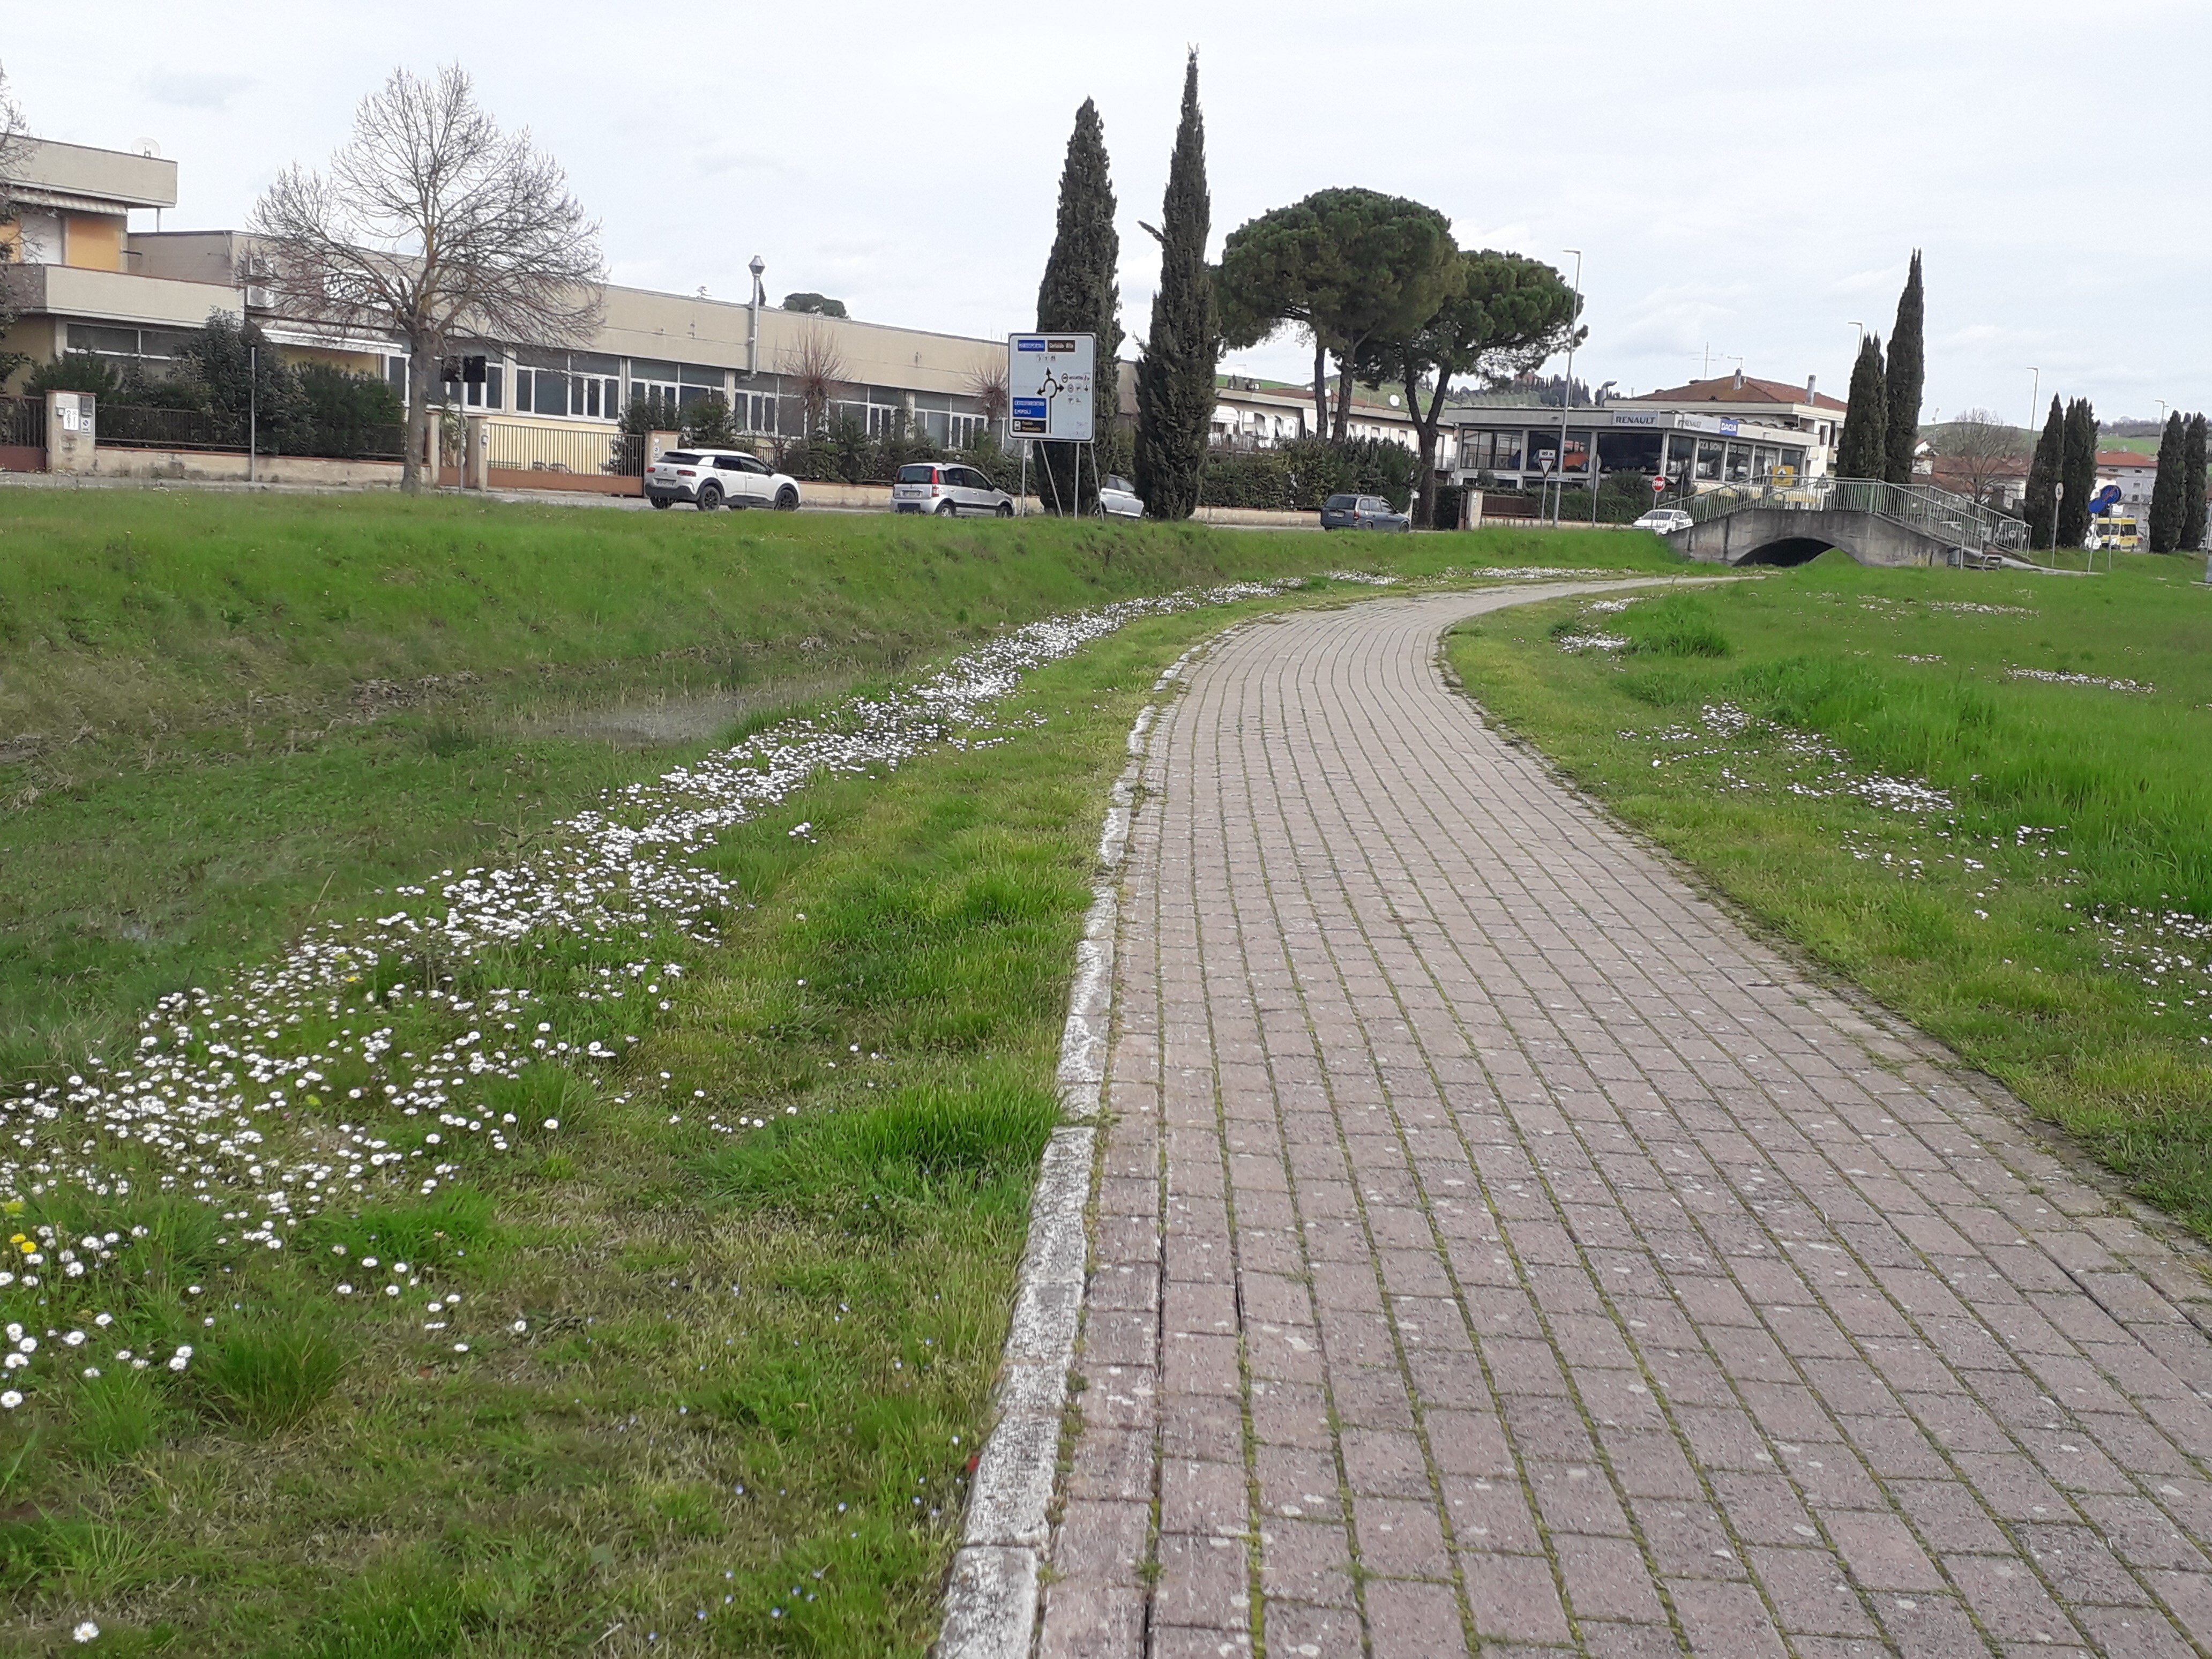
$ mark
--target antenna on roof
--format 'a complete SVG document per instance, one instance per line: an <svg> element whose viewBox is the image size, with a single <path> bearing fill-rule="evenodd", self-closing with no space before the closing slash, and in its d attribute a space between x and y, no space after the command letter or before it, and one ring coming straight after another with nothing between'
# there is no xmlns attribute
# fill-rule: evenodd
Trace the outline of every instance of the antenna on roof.
<svg viewBox="0 0 2212 1659"><path fill-rule="evenodd" d="M136 141L137 152L144 157L157 159L161 158L161 151L159 143L150 137L142 137Z"/></svg>

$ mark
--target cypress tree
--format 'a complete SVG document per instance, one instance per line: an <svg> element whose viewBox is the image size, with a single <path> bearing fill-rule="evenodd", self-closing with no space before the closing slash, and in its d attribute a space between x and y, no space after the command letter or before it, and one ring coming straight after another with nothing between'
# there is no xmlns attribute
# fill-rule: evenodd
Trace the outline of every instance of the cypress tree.
<svg viewBox="0 0 2212 1659"><path fill-rule="evenodd" d="M2170 414L2161 435L2148 518L2148 546L2153 553L2169 553L2179 548L2185 517L2184 474L2186 428L2179 410Z"/></svg>
<svg viewBox="0 0 2212 1659"><path fill-rule="evenodd" d="M1836 471L1840 477L1879 480L1884 478L1887 417L1887 396L1881 343L1878 336L1868 335L1863 339L1850 381L1847 411L1838 447Z"/></svg>
<svg viewBox="0 0 2212 1659"><path fill-rule="evenodd" d="M1086 99L1077 112L1060 179L1055 240L1039 288L1037 331L1089 332L1096 335L1096 374L1093 389L1095 438L1106 440L1119 414L1118 349L1121 341L1117 274L1119 247L1115 223L1115 204L1101 121L1092 100ZM1073 445L1046 443L1037 452L1049 477L1042 491L1048 505L1056 498L1061 511L1086 512L1096 502L1091 467Z"/></svg>
<svg viewBox="0 0 2212 1659"><path fill-rule="evenodd" d="M1923 304L1921 253L1917 250L1912 253L1907 282L1899 301L1894 327L1889 342L1885 379L1887 410L1884 477L1893 484L1911 484L1924 381L1923 339Z"/></svg>
<svg viewBox="0 0 2212 1659"><path fill-rule="evenodd" d="M2194 551L2203 547L2207 527L2207 418L2203 413L2192 416L2186 428L2182 480L2183 511L2180 546L2183 550Z"/></svg>
<svg viewBox="0 0 2212 1659"><path fill-rule="evenodd" d="M2054 395L2046 423L2033 451L2024 493L2023 509L2030 527L2030 548L2038 550L2053 546L2055 487L2059 479L2063 456L2065 423L2059 398Z"/></svg>
<svg viewBox="0 0 2212 1659"><path fill-rule="evenodd" d="M1157 238L1162 248L1161 281L1152 302L1150 332L1136 371L1137 425L1133 458L1135 482L1151 517L1187 520L1197 507L1216 395L1218 339L1206 245L1210 232L1210 200L1206 167L1203 119L1198 99L1198 61L1194 49L1188 60L1182 111Z"/></svg>
<svg viewBox="0 0 2212 1659"><path fill-rule="evenodd" d="M2083 398L2069 404L2064 416L2061 477L2064 488L2057 509L2058 545L2069 548L2081 547L2087 533L2089 498L2094 494L2098 429L2090 401Z"/></svg>

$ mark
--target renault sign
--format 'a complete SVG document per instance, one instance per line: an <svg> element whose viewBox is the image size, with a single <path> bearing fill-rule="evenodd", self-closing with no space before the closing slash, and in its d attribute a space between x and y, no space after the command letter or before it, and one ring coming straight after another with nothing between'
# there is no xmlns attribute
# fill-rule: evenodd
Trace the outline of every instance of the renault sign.
<svg viewBox="0 0 2212 1659"><path fill-rule="evenodd" d="M1094 441L1095 337L1091 334L1045 333L1009 336L1007 368L1010 432L1016 438L1081 442Z"/></svg>

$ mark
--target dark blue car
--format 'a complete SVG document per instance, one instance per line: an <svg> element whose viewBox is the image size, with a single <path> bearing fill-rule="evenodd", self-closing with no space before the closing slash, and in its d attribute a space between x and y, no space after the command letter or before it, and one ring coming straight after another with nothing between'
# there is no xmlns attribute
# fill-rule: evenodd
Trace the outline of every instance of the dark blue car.
<svg viewBox="0 0 2212 1659"><path fill-rule="evenodd" d="M1409 532L1410 518L1393 510L1385 499L1378 496L1346 494L1329 496L1321 513L1321 527L1325 531L1346 529Z"/></svg>

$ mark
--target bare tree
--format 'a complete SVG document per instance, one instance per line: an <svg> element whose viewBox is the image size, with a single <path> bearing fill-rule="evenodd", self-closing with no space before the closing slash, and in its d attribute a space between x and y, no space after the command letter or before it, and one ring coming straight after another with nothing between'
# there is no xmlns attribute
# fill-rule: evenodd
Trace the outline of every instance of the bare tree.
<svg viewBox="0 0 2212 1659"><path fill-rule="evenodd" d="M0 239L0 267L20 258L20 224L11 185L24 163L28 146L27 131L21 108L12 94L3 67L0 67L0 227L16 226L15 235ZM0 274L0 336L16 321L17 313L9 285ZM0 389L28 359L25 354L0 349Z"/></svg>
<svg viewBox="0 0 2212 1659"><path fill-rule="evenodd" d="M831 335L823 328L811 328L800 338L796 347L785 352L779 372L792 384L802 404L805 435L811 440L826 429L828 407L845 382L848 367Z"/></svg>
<svg viewBox="0 0 2212 1659"><path fill-rule="evenodd" d="M1936 452L1950 464L1948 469L1978 504L1991 505L2005 479L2024 477L2026 467L2025 447L2018 430L1990 410L1972 409L1942 429Z"/></svg>
<svg viewBox="0 0 2212 1659"><path fill-rule="evenodd" d="M327 175L293 167L280 173L252 211L252 228L266 240L276 270L268 279L287 309L307 319L390 328L409 343L410 435L402 484L416 490L428 445L439 356L457 339L489 339L541 345L572 344L588 338L599 321L605 272L598 225L568 193L564 171L535 149L527 129L507 135L477 103L467 72L450 64L426 81L398 69L356 109L352 137L331 156Z"/></svg>
<svg viewBox="0 0 2212 1659"><path fill-rule="evenodd" d="M981 413L991 429L997 431L1009 408L1010 392L1006 367L1003 360L994 358L972 369L967 378L968 392L979 404Z"/></svg>

